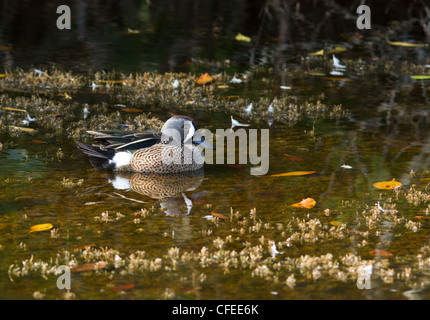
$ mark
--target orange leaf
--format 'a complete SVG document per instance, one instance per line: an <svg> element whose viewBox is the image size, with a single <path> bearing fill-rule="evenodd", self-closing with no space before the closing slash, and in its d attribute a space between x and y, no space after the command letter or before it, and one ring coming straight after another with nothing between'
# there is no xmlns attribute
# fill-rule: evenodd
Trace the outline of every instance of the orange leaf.
<svg viewBox="0 0 430 320"><path fill-rule="evenodd" d="M301 207L309 209L314 207L316 205L316 201L312 198L305 198L307 199L303 199L301 202L291 205L293 207Z"/></svg>
<svg viewBox="0 0 430 320"><path fill-rule="evenodd" d="M304 161L303 159L299 157L286 154L284 154L288 159L292 161L296 161L300 162Z"/></svg>
<svg viewBox="0 0 430 320"><path fill-rule="evenodd" d="M213 79L208 73L205 73L196 80L197 84L202 85L210 82L214 80Z"/></svg>
<svg viewBox="0 0 430 320"><path fill-rule="evenodd" d="M297 176L311 174L317 172L315 171L297 171L293 172L290 172L277 174L271 175L272 177L285 176Z"/></svg>
<svg viewBox="0 0 430 320"><path fill-rule="evenodd" d="M394 179L391 181L377 182L372 185L375 187L381 189L392 189L398 187L400 187L402 184Z"/></svg>
<svg viewBox="0 0 430 320"><path fill-rule="evenodd" d="M230 219L226 216L222 214L211 212L212 216L213 216L220 219L224 220L228 222L229 220Z"/></svg>
<svg viewBox="0 0 430 320"><path fill-rule="evenodd" d="M53 228L53 225L49 223L44 223L46 224L41 224L35 225L31 227L29 233L34 232L49 230L49 229Z"/></svg>
<svg viewBox="0 0 430 320"><path fill-rule="evenodd" d="M133 284L125 284L123 285L118 285L114 287L112 287L112 290L116 292L119 291L124 291L133 289L136 286Z"/></svg>
<svg viewBox="0 0 430 320"><path fill-rule="evenodd" d="M385 250L379 249L374 249L376 250L371 250L369 253L374 256L389 257L393 257L393 254L390 252Z"/></svg>

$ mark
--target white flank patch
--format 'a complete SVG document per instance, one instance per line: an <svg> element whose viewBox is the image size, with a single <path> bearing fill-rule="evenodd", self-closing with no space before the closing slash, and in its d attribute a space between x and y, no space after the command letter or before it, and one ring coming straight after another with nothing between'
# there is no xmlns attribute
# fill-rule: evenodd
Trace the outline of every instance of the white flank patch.
<svg viewBox="0 0 430 320"><path fill-rule="evenodd" d="M114 157L110 160L109 161L110 164L113 163L115 164L115 168L118 169L126 165L129 165L131 161L132 155L132 153L128 151L124 151L126 152L120 152L116 153Z"/></svg>

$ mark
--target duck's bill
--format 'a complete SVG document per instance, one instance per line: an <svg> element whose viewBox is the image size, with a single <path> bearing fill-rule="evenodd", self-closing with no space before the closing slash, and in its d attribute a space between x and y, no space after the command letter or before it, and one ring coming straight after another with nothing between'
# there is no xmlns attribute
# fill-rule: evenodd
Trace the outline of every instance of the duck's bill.
<svg viewBox="0 0 430 320"><path fill-rule="evenodd" d="M202 138L198 141L193 140L193 142L198 144L203 147L207 149L210 149L215 150L215 148L211 143L207 141L203 138Z"/></svg>

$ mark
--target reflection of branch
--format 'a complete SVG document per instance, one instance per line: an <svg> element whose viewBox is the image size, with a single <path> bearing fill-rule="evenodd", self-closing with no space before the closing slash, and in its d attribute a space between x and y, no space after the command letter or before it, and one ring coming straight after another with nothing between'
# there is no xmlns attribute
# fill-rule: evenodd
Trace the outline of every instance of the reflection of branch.
<svg viewBox="0 0 430 320"><path fill-rule="evenodd" d="M290 6L290 1L286 0L274 0L271 2L271 6L274 10L276 14L279 23L278 42L278 47L276 59L275 64L275 70L280 71L283 58L283 51L288 39L290 41L290 9L289 4Z"/></svg>
<svg viewBox="0 0 430 320"><path fill-rule="evenodd" d="M132 201L139 203L140 203L144 204L148 202L146 202L139 200L131 198L125 197L125 196L115 192L112 193L122 198Z"/></svg>
<svg viewBox="0 0 430 320"><path fill-rule="evenodd" d="M419 1L423 7L424 10L420 10L420 23L426 36L427 40L427 42L430 42L430 11L429 7L425 4L423 0L419 0ZM423 12L427 13L426 14L426 17L423 16Z"/></svg>

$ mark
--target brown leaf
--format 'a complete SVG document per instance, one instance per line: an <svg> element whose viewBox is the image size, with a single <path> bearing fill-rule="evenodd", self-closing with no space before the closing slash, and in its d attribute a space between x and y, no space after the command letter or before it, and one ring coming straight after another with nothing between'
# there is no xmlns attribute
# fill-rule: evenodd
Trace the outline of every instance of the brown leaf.
<svg viewBox="0 0 430 320"><path fill-rule="evenodd" d="M112 290L116 292L119 291L125 291L133 289L136 286L133 284L122 284L124 285L119 285L112 287Z"/></svg>
<svg viewBox="0 0 430 320"><path fill-rule="evenodd" d="M284 154L289 160L299 162L305 161L301 158L296 156L285 154Z"/></svg>
<svg viewBox="0 0 430 320"><path fill-rule="evenodd" d="M72 267L71 270L73 272L82 272L91 271L99 269L105 268L107 263L104 261L99 261L95 263L89 263Z"/></svg>

